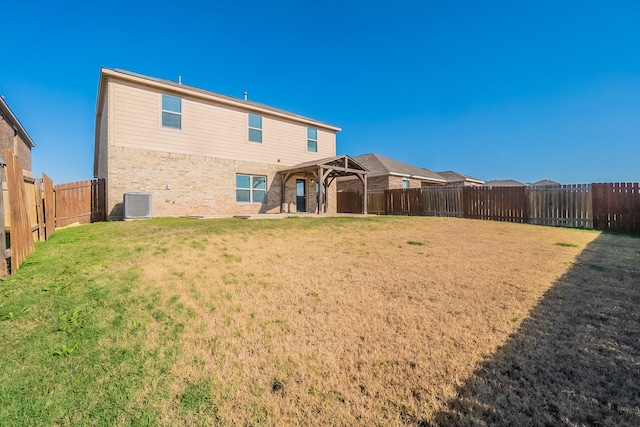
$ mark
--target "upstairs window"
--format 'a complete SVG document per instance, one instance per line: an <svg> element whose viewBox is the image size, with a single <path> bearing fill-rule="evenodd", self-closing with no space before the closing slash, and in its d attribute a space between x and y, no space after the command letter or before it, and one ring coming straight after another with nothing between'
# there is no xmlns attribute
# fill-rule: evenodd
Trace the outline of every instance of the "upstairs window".
<svg viewBox="0 0 640 427"><path fill-rule="evenodd" d="M165 127L177 129L181 129L181 98L169 95L163 94L162 97L162 127Z"/></svg>
<svg viewBox="0 0 640 427"><path fill-rule="evenodd" d="M318 150L317 133L317 129L311 128L307 128L307 151L312 152L317 152Z"/></svg>
<svg viewBox="0 0 640 427"><path fill-rule="evenodd" d="M236 201L239 203L266 203L266 189L267 180L266 176L238 174L236 176Z"/></svg>
<svg viewBox="0 0 640 427"><path fill-rule="evenodd" d="M253 142L262 143L262 117L257 115L249 114L248 117L248 137L249 141Z"/></svg>

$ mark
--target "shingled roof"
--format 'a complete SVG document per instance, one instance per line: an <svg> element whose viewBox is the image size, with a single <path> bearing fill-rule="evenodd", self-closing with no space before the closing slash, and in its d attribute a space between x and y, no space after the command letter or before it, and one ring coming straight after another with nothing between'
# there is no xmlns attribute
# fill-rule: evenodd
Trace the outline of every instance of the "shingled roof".
<svg viewBox="0 0 640 427"><path fill-rule="evenodd" d="M354 160L370 171L369 177L375 176L390 175L408 177L434 183L439 183L444 184L447 180L436 173L428 169L415 166L387 157L374 153L370 153L352 157Z"/></svg>
<svg viewBox="0 0 640 427"><path fill-rule="evenodd" d="M520 187L527 186L523 183L512 179L508 179L504 180L497 180L487 181L484 186L491 187Z"/></svg>
<svg viewBox="0 0 640 427"><path fill-rule="evenodd" d="M533 183L529 186L536 187L560 187L562 184L558 182L548 179L544 179Z"/></svg>
<svg viewBox="0 0 640 427"><path fill-rule="evenodd" d="M480 179L463 174L453 171L442 171L436 173L446 179L447 183L457 183L470 182L476 184L484 184L485 181Z"/></svg>

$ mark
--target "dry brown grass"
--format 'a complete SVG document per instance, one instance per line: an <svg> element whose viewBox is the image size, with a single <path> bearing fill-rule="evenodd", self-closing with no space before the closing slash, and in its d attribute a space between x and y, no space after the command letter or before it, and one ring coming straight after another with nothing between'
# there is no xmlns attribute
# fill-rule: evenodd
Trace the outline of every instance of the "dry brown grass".
<svg viewBox="0 0 640 427"><path fill-rule="evenodd" d="M605 234L598 237L578 258L570 270L551 287L516 333L469 377L444 409L434 417L440 425L482 425L501 426L524 425L569 425L636 426L640 425L640 278L640 238L618 235Z"/></svg>
<svg viewBox="0 0 640 427"><path fill-rule="evenodd" d="M455 419L449 407L473 375L523 324L542 297L573 264L579 254L598 233L504 223L438 218L385 218L378 221L362 220L313 223L313 219L284 219L281 227L240 227L231 234L187 234L159 237L155 244L163 249L141 266L147 293L156 294L160 306L169 316L173 310L183 313L182 352L168 375L171 397L160 403L165 424L373 425L424 424ZM204 390L208 397L186 413L178 402L194 390ZM158 335L148 324L149 340Z"/></svg>

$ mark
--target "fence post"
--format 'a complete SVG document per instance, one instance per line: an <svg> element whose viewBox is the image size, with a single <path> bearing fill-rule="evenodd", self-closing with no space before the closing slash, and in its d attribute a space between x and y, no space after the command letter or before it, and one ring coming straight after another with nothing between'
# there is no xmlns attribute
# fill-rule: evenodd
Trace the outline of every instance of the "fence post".
<svg viewBox="0 0 640 427"><path fill-rule="evenodd" d="M55 232L56 220L55 199L53 182L47 175L43 173L42 177L44 188L44 208L45 230L45 239L48 240L51 235Z"/></svg>
<svg viewBox="0 0 640 427"><path fill-rule="evenodd" d="M38 225L38 233L39 241L45 241L46 237L44 231L44 211L43 206L42 183L42 179L35 179L35 187L36 209L36 213Z"/></svg>
<svg viewBox="0 0 640 427"><path fill-rule="evenodd" d="M5 229L3 187L3 182L2 178L6 171L6 161L4 157L0 157L0 277L4 278L8 276L6 249L6 233Z"/></svg>

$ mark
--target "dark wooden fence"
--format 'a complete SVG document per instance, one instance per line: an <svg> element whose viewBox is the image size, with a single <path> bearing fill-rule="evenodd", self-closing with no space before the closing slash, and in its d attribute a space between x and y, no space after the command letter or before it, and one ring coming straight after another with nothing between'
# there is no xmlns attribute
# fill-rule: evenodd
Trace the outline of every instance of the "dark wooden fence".
<svg viewBox="0 0 640 427"><path fill-rule="evenodd" d="M10 150L6 148L4 162L0 162L7 182L2 182L2 191L0 191L0 254L4 254L4 262L0 262L0 277L5 277L9 272L15 272L19 266L35 249L34 241L45 241L53 234L56 228L75 223L85 223L105 220L106 215L105 204L105 180L92 180L55 186L50 178L44 173L42 179L25 177L19 161Z"/></svg>
<svg viewBox="0 0 640 427"><path fill-rule="evenodd" d="M446 216L536 224L541 225L571 227L640 234L640 183L607 183L536 187L426 187L422 189L398 190L389 190L368 195L368 213L376 214ZM355 200L361 200L359 193L339 193L338 212L342 212L345 201L350 203L350 212L362 212L361 208L356 210Z"/></svg>
<svg viewBox="0 0 640 427"><path fill-rule="evenodd" d="M526 187L499 187L495 188L481 187L463 187L463 218L480 219L525 223L527 222L527 208Z"/></svg>
<svg viewBox="0 0 640 427"><path fill-rule="evenodd" d="M355 192L337 192L337 204L340 208L340 213L362 213L363 209L362 204L362 194Z"/></svg>
<svg viewBox="0 0 640 427"><path fill-rule="evenodd" d="M386 205L386 213L394 215L422 215L423 211L422 193L421 189L399 189L395 190L389 190L385 191Z"/></svg>
<svg viewBox="0 0 640 427"><path fill-rule="evenodd" d="M605 230L617 232L640 234L640 190L639 183L596 183L592 184L593 204L593 228L600 230Z"/></svg>

